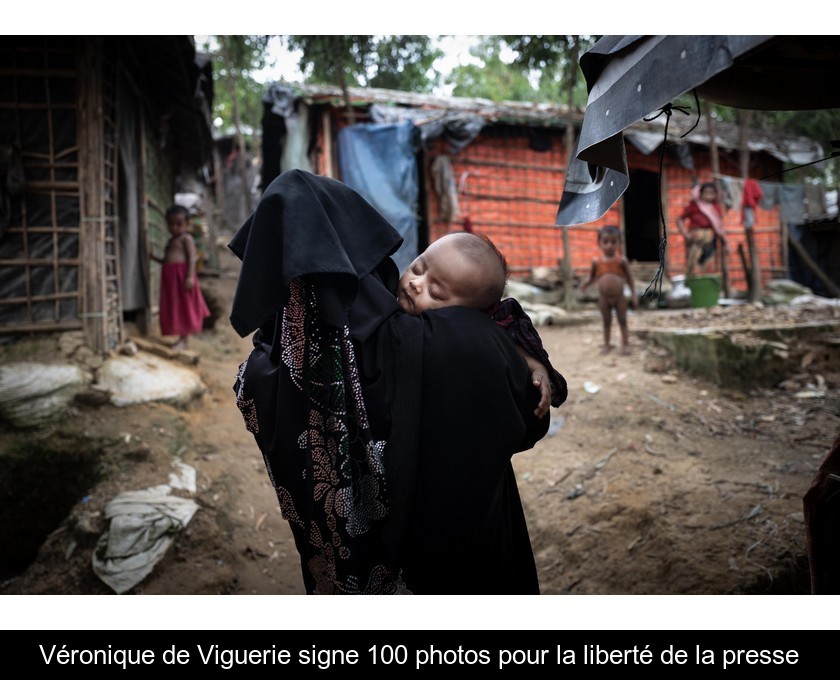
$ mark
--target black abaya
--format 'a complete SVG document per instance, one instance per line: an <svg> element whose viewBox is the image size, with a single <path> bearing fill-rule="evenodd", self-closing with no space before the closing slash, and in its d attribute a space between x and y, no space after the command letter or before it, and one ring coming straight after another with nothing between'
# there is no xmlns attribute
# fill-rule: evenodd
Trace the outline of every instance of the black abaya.
<svg viewBox="0 0 840 680"><path fill-rule="evenodd" d="M400 244L400 236L363 198L341 182L302 171L288 171L269 184L255 213L232 240L230 247L243 261L231 317L232 326L243 336L254 331L254 350L242 365L234 389L248 429L254 434L286 519L294 532L307 593L528 594L539 592L533 554L511 464L513 454L533 447L547 431L548 419L532 415L540 394L530 383L529 369L504 330L480 311L459 307L435 310L414 318L400 311L394 295L398 272L390 256Z"/></svg>

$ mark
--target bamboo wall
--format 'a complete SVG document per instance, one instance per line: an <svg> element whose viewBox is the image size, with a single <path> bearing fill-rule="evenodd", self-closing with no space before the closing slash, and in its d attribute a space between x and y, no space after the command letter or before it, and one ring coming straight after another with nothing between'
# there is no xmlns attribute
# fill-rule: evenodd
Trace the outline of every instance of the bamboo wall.
<svg viewBox="0 0 840 680"><path fill-rule="evenodd" d="M0 148L19 151L25 180L23 191L9 199L8 219L0 231L0 333L14 334L82 329L88 346L97 353L109 353L124 339L120 273L119 213L119 79L129 77L121 60L120 44L97 36L6 36L0 43ZM142 119L140 221L156 254L161 254L168 236L163 215L174 195L176 158L161 138L161 114L145 107L138 117ZM149 274L150 298L156 308L159 270Z"/></svg>
<svg viewBox="0 0 840 680"><path fill-rule="evenodd" d="M0 45L0 145L19 154L25 179L24 193L10 196L7 222L0 244L0 332L23 332L80 328L83 305L82 261L82 185L84 172L79 133L81 79L78 39L64 36L6 36Z"/></svg>
<svg viewBox="0 0 840 680"><path fill-rule="evenodd" d="M537 267L560 268L564 257L562 230L554 224L564 185L566 160L562 129L540 130L541 146L549 145L546 150L534 150L529 130L511 125L485 129L475 140L458 153L450 153L447 143L440 139L428 153L425 175L430 242L451 231L464 229L462 221L447 221L439 197L435 191L431 168L436 156L448 155L457 187L461 217L468 217L474 231L486 233L507 256L514 277ZM669 276L685 273L684 241L676 228L676 219L688 200L694 180L701 182L713 179L708 155L699 147L693 146L696 171L685 170L671 157L661 162L662 211L667 225L665 261L665 272ZM785 237L777 209L756 211L755 240L760 263L763 286L770 278L787 275ZM583 278L588 272L592 258L598 255L596 231L606 224L616 224L626 231L621 198L601 219L591 223L568 227L571 266L575 276ZM737 250L740 243L748 253L739 207L725 211L724 225L729 247L727 262L730 284L733 289L747 290L746 276ZM628 162L631 168L660 174L659 153L645 155L628 145ZM752 169L754 176L762 176L778 169L772 160L758 158ZM732 154L721 154L721 174L737 175L737 160ZM722 272L719 257L714 271Z"/></svg>

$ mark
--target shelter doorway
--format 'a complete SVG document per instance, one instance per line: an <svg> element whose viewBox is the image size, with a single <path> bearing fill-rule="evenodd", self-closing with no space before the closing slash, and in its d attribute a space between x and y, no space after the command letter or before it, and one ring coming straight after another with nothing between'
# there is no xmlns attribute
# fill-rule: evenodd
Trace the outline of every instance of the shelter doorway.
<svg viewBox="0 0 840 680"><path fill-rule="evenodd" d="M658 250L660 238L659 185L657 173L643 170L629 170L630 183L623 197L624 204L625 256L632 262L657 262L659 258Z"/></svg>

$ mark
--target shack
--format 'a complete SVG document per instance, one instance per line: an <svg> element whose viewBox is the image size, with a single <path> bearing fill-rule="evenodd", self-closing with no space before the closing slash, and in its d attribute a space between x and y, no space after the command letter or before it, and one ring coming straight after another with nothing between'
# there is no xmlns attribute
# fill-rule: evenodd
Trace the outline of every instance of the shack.
<svg viewBox="0 0 840 680"><path fill-rule="evenodd" d="M201 191L213 158L210 111L213 93L209 59L197 54L192 36L37 36L5 36L0 49L0 333L9 336L80 329L89 348L103 355L122 343L127 321L147 333L157 306L157 272L149 268L149 251L159 254L168 236L163 213L179 191Z"/></svg>
<svg viewBox="0 0 840 680"><path fill-rule="evenodd" d="M617 224L622 230L625 251L643 282L659 269L662 238L666 241L665 276L683 273L685 261L675 222L696 182L719 181L726 200L725 228L730 246L727 262L731 286L744 289L748 283L737 251L744 234L740 205L735 203L744 182L739 173L739 150L743 144L738 127L719 122L710 135L703 120L672 117L667 133L662 119L644 120L624 130L631 183L607 212L591 222L561 227L555 221L565 185L567 164L566 129L570 124L578 135L585 112L555 104L443 97L369 88L340 89L330 86L272 83L264 94L262 189L282 171L297 167L341 179L364 195L400 230L406 240L394 259L402 268L428 243L451 230L469 229L486 233L506 252L514 275L523 275L537 267L562 268L567 252L572 277L583 277L597 252L595 232L605 223ZM765 184L767 200L756 210L754 229L763 280L789 277L787 206L779 202L778 180ZM819 159L824 150L816 141L756 130L749 134L750 178L760 179L780 173L785 163L803 163ZM822 189L820 212L799 204L801 219L829 219L830 196Z"/></svg>

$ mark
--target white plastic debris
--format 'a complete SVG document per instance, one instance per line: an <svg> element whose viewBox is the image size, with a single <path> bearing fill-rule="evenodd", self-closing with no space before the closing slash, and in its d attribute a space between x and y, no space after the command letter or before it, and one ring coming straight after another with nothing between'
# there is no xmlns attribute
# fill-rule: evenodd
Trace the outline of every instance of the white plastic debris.
<svg viewBox="0 0 840 680"><path fill-rule="evenodd" d="M557 434L562 428L564 424L565 420L563 416L559 415L551 418L547 432L547 436L553 436Z"/></svg>
<svg viewBox="0 0 840 680"><path fill-rule="evenodd" d="M141 490L124 492L110 501L105 508L106 519L110 520L108 528L100 537L92 556L92 567L97 576L118 594L123 594L141 582L163 557L173 542L176 535L188 525L198 508L197 503L193 500L170 495L171 488L166 484Z"/></svg>
<svg viewBox="0 0 840 680"><path fill-rule="evenodd" d="M176 462L172 465L176 468L176 472L170 473L169 478L169 485L175 489L182 489L190 492L195 493L197 489L196 482L196 471L193 467L182 462Z"/></svg>
<svg viewBox="0 0 840 680"><path fill-rule="evenodd" d="M111 403L117 406L122 406L153 401L164 401L183 406L204 392L206 388L196 372L188 368L148 353L142 352L134 356L115 356L108 359L99 370L97 377L97 386L110 392Z"/></svg>
<svg viewBox="0 0 840 680"><path fill-rule="evenodd" d="M37 427L54 419L64 411L77 393L87 386L91 381L91 376L75 364L46 364L35 362L21 361L8 363L0 367L0 418L20 428Z"/></svg>

